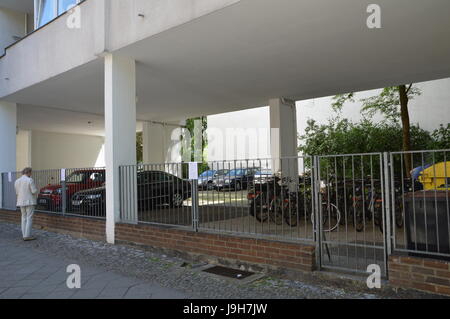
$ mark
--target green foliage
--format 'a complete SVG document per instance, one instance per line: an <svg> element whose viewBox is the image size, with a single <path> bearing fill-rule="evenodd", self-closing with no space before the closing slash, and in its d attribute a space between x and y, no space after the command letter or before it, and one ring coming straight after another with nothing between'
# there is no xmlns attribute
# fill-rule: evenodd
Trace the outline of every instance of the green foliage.
<svg viewBox="0 0 450 319"><path fill-rule="evenodd" d="M435 130L432 134L432 140L433 138L432 147L434 149L450 149L450 124L449 122L445 128L445 126L441 124L439 128Z"/></svg>
<svg viewBox="0 0 450 319"><path fill-rule="evenodd" d="M314 120L310 120L305 131L305 135L299 137L302 143L298 150L304 154L313 155L328 155L347 154L402 151L402 127L397 123L382 122L375 124L366 119L358 123L351 122L346 119L338 119L332 120L327 124L319 125ZM450 127L444 128L442 126L432 134L414 125L411 128L411 144L413 150L438 149L448 143L448 138L450 131Z"/></svg>
<svg viewBox="0 0 450 319"><path fill-rule="evenodd" d="M319 125L314 120L310 120L303 136L298 137L302 142L298 150L304 155L326 155L359 154L402 151L402 129L399 123L383 122L375 124L366 119L358 123L351 122L346 119L335 119L326 124ZM332 175L349 178L358 178L364 175L372 175L377 178L381 178L379 156L347 156L335 158L322 158L320 162L322 176L328 176ZM417 126L411 126L411 142L412 150L449 149L450 124L446 128L442 126L431 134ZM427 162L433 162L442 161L442 152L435 155L426 154L423 160ZM397 156L396 167L401 167ZM307 161L306 165L311 167L311 163ZM415 160L421 159L416 155ZM436 158L427 158L434 155ZM417 167L420 164L414 163Z"/></svg>
<svg viewBox="0 0 450 319"><path fill-rule="evenodd" d="M383 89L379 95L359 100L362 104L361 114L370 118L371 118L378 113L384 116L389 122L398 123L401 117L400 108L400 100L399 89L398 85L393 87L388 87ZM355 102L355 93L348 93L346 94L342 94L336 95L333 99L332 108L339 113L347 102ZM421 95L421 91L412 85L409 86L407 91L408 99L411 100Z"/></svg>
<svg viewBox="0 0 450 319"><path fill-rule="evenodd" d="M143 163L143 134L142 132L138 132L136 135L136 149L137 163Z"/></svg>

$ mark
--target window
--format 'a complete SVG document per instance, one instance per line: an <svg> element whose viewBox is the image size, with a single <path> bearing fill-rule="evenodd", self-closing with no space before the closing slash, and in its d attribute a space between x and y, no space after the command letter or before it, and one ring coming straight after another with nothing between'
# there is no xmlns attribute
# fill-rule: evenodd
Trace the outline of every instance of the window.
<svg viewBox="0 0 450 319"><path fill-rule="evenodd" d="M58 15L60 15L64 13L66 11L70 10L73 6L77 4L79 2L76 0L58 0Z"/></svg>
<svg viewBox="0 0 450 319"><path fill-rule="evenodd" d="M41 27L68 10L73 6L82 1L80 0L35 0L35 15L36 19L35 26L35 30Z"/></svg>
<svg viewBox="0 0 450 319"><path fill-rule="evenodd" d="M54 0L39 0L38 3L37 14L38 20L37 27L40 27L44 25L50 21L55 17L56 4Z"/></svg>

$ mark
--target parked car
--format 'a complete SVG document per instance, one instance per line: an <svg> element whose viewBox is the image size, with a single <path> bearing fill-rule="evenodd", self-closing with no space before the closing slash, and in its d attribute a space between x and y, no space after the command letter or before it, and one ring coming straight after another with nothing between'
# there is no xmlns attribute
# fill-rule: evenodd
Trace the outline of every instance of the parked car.
<svg viewBox="0 0 450 319"><path fill-rule="evenodd" d="M229 172L224 176L214 180L214 188L218 190L218 191L222 190L227 189L238 191L245 189L252 183L256 172L260 171L260 168L248 168L244 169L234 169Z"/></svg>
<svg viewBox="0 0 450 319"><path fill-rule="evenodd" d="M220 170L209 170L203 173L199 176L198 185L199 189L202 190L209 190L214 189L214 180L224 176L231 170L226 169L222 169Z"/></svg>
<svg viewBox="0 0 450 319"><path fill-rule="evenodd" d="M77 192L102 186L104 183L106 174L104 169L89 169L85 170L76 170L67 177L65 182L66 186L67 209L71 209L71 202L70 200L73 194ZM51 184L40 189L37 200L37 204L39 208L52 211L61 209L63 198L63 189L61 184L57 184L51 185Z"/></svg>
<svg viewBox="0 0 450 319"><path fill-rule="evenodd" d="M260 170L257 172L255 174L253 182L255 184L262 184L266 183L274 178L274 176L273 172L269 169L262 169L264 170Z"/></svg>
<svg viewBox="0 0 450 319"><path fill-rule="evenodd" d="M161 171L146 171L137 173L137 190L138 210L149 210L160 206L181 207L184 201L191 197L191 187L190 183L175 176ZM77 210L95 216L105 216L106 208L106 197L105 186L98 188L80 191L72 196L72 207Z"/></svg>

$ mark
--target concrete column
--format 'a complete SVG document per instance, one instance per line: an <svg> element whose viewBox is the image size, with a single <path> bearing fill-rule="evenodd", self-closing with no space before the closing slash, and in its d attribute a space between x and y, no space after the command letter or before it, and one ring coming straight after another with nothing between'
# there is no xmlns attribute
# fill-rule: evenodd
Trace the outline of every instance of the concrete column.
<svg viewBox="0 0 450 319"><path fill-rule="evenodd" d="M166 162L166 139L164 126L158 123L144 122L143 125L143 160L144 164L161 164Z"/></svg>
<svg viewBox="0 0 450 319"><path fill-rule="evenodd" d="M273 171L276 173L281 171L284 178L288 176L292 178L298 177L298 160L294 158L298 155L297 146L298 148L297 137L297 122L295 101L278 98L269 100L270 111L271 143L271 156L273 160Z"/></svg>
<svg viewBox="0 0 450 319"><path fill-rule="evenodd" d="M9 172L14 172L17 170L16 165L16 141L17 119L17 108L16 104L0 101L0 149L1 147L0 156L0 173ZM2 207L3 198L2 197L2 180L0 177L0 207Z"/></svg>
<svg viewBox="0 0 450 319"><path fill-rule="evenodd" d="M105 58L105 151L106 173L106 235L108 243L115 243L115 223L120 220L120 186L119 167L122 165L136 165L136 68L134 60L112 54L106 54ZM128 199L127 208L127 216L129 216L137 222L137 197L133 199ZM133 196L137 196L135 191Z"/></svg>
<svg viewBox="0 0 450 319"><path fill-rule="evenodd" d="M182 130L181 126L169 124L147 122L143 122L143 160L144 164L152 164L175 163L181 162L181 144L180 137L182 134Z"/></svg>

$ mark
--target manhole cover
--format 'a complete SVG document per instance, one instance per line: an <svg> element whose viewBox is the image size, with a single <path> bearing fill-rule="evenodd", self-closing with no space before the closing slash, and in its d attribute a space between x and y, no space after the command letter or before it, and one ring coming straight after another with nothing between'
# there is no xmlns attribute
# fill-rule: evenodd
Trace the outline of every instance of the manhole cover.
<svg viewBox="0 0 450 319"><path fill-rule="evenodd" d="M240 280L247 278L255 274L253 273L224 267L220 266L215 266L202 271L213 274L227 277Z"/></svg>

